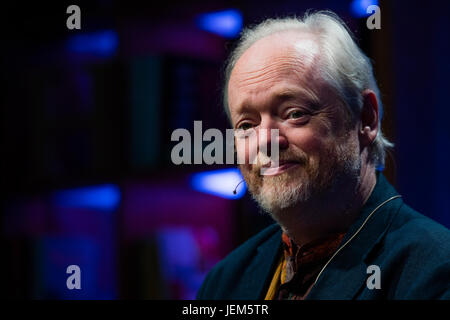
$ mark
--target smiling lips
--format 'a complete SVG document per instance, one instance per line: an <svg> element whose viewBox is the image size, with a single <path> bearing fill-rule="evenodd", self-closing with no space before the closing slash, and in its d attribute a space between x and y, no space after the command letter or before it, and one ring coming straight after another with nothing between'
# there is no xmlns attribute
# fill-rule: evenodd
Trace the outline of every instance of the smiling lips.
<svg viewBox="0 0 450 320"><path fill-rule="evenodd" d="M299 162L291 161L280 161L278 165L279 166L273 167L268 165L261 168L261 175L270 176L278 175L284 172L293 167L300 165L300 163ZM269 164L272 165L272 164L273 163Z"/></svg>

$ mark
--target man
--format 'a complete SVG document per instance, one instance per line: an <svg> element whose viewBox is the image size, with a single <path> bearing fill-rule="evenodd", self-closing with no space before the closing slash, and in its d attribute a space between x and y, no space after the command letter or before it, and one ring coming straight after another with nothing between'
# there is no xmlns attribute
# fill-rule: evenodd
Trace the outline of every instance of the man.
<svg viewBox="0 0 450 320"><path fill-rule="evenodd" d="M380 123L382 106L370 61L357 46L342 21L331 12L320 12L307 15L303 18L270 19L251 29L246 30L228 62L224 92L225 107L234 128L237 132L278 130L278 136L259 135L257 141L257 162L247 162L240 167L250 192L259 205L272 216L277 223L262 231L231 253L209 273L198 294L198 299L450 299L450 232L444 227L411 209L377 169L383 166L386 148L393 146L382 136ZM260 151L262 143L269 145L277 143L279 147L279 163ZM236 141L237 155L249 159L248 152L256 146Z"/></svg>

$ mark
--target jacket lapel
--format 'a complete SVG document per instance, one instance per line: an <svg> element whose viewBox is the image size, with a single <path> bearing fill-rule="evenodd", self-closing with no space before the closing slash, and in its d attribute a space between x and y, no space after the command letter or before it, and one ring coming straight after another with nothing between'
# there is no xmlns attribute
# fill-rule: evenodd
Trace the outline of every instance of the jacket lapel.
<svg viewBox="0 0 450 320"><path fill-rule="evenodd" d="M387 231L392 220L402 203L402 199L398 198L386 203L372 214L362 229L357 233L358 229L362 226L364 222L377 207L385 201L399 194L387 181L381 173L377 173L377 183L371 195L364 206L359 216L349 229L341 243L342 248L331 261L320 276L318 280L309 293L306 299L323 299L328 300L341 299L346 300L355 298L360 290L366 285L366 281L368 276L367 271L368 264L364 261L375 245L381 241ZM356 232L357 234L352 240L351 238Z"/></svg>
<svg viewBox="0 0 450 320"><path fill-rule="evenodd" d="M242 282L240 288L238 296L242 297L242 299L248 299L252 300L263 299L265 293L263 290L267 287L267 283L271 281L272 277L272 273L281 247L281 229L277 226L278 230L266 241L257 249L255 257L251 261L242 278L247 280Z"/></svg>

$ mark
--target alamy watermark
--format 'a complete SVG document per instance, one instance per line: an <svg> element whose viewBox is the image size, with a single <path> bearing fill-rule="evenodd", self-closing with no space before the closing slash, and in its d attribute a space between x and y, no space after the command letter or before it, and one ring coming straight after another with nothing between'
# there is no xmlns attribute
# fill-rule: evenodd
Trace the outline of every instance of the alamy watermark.
<svg viewBox="0 0 450 320"><path fill-rule="evenodd" d="M66 270L66 273L71 275L67 278L66 283L66 285L67 289L71 290L75 289L80 290L81 288L81 270L79 266L77 265L69 265Z"/></svg>
<svg viewBox="0 0 450 320"><path fill-rule="evenodd" d="M69 30L77 29L81 29L81 10L79 6L77 5L69 5L66 10L66 13L71 15L67 18L66 23L66 25Z"/></svg>
<svg viewBox="0 0 450 320"><path fill-rule="evenodd" d="M194 133L192 138L191 134L187 129L179 128L173 131L171 137L171 141L179 142L172 148L171 155L171 159L173 163L177 165L184 164L237 164L257 164L260 160L262 175L269 167L278 167L279 163L279 129L260 129L256 130L252 128L246 130L238 129L226 129L225 138L220 130L213 128L207 129L204 133L202 129L202 121L194 121ZM203 142L210 142L204 149ZM271 155L265 157L257 156L260 155ZM269 146L270 144L270 153L268 153Z"/></svg>
<svg viewBox="0 0 450 320"><path fill-rule="evenodd" d="M367 18L366 23L367 28L371 30L376 29L381 29L381 12L380 8L376 5L371 5L367 7L366 12L367 13L371 15Z"/></svg>
<svg viewBox="0 0 450 320"><path fill-rule="evenodd" d="M366 285L369 290L377 289L381 289L381 271L379 266L377 265L369 265L367 268L366 273L370 275L367 279L366 281Z"/></svg>

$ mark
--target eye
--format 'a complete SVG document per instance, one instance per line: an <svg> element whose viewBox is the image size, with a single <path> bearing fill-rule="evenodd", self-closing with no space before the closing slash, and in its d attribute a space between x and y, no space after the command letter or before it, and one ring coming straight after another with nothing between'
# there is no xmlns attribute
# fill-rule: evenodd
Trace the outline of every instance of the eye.
<svg viewBox="0 0 450 320"><path fill-rule="evenodd" d="M253 127L252 126L250 123L246 122L245 122L241 124L237 127L237 129L241 130L245 130L244 131L249 129Z"/></svg>
<svg viewBox="0 0 450 320"><path fill-rule="evenodd" d="M299 110L295 110L293 111L288 114L288 118L291 119L296 119L300 118L305 115L305 113Z"/></svg>

